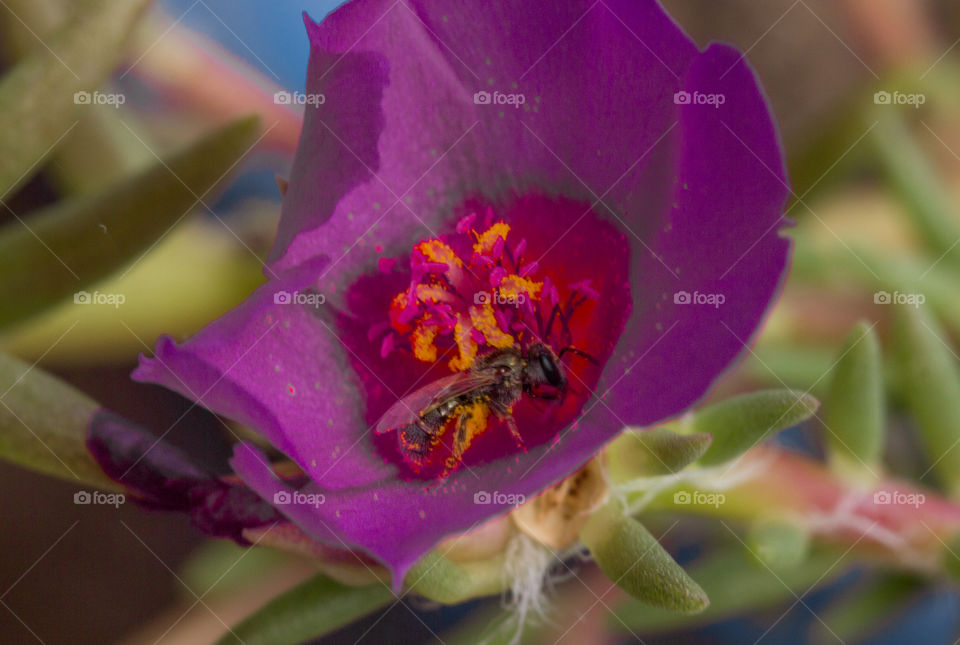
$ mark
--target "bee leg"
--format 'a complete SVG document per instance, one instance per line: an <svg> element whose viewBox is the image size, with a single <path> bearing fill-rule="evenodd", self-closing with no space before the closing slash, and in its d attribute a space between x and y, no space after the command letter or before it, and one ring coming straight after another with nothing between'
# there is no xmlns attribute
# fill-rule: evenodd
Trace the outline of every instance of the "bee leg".
<svg viewBox="0 0 960 645"><path fill-rule="evenodd" d="M470 440L468 428L468 422L471 416L467 414L460 416L457 422L457 429L455 431L451 455L444 461L444 468L440 476L443 480L453 471L463 464L462 456L469 444Z"/></svg>
<svg viewBox="0 0 960 645"><path fill-rule="evenodd" d="M524 442L514 418L509 414L504 417L504 420L517 443L518 447L525 450Z"/></svg>
<svg viewBox="0 0 960 645"><path fill-rule="evenodd" d="M498 419L506 423L519 448L525 449L524 442L510 409L502 404L495 402L491 402L490 409Z"/></svg>

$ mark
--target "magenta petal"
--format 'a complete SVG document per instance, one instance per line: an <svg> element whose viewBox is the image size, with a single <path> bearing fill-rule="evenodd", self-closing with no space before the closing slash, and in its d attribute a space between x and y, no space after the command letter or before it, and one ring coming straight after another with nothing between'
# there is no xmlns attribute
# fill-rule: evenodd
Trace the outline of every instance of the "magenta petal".
<svg viewBox="0 0 960 645"><path fill-rule="evenodd" d="M181 345L161 338L154 359L144 359L134 378L162 384L259 431L312 479L304 490L325 497L322 505L277 504L278 510L322 542L364 550L391 568L396 588L416 560L448 535L459 533L510 507L475 503L476 492L531 496L582 466L626 425L648 425L682 413L696 402L743 351L779 288L790 247L780 233L788 188L777 135L755 78L737 51L716 44L701 54L653 0L545 3L516 0L489 2L384 2L359 0L340 7L319 26L307 21L312 47L306 91L325 95L322 105L309 105L270 267L283 275L257 290L246 302ZM465 204L477 205L478 220L489 216L481 207L523 205L526 200L584 205L589 217L562 231L537 225L544 238L530 241L530 248L550 249L555 238L566 242L533 258L549 279L551 268L571 263L570 243L577 242L580 255L604 253L607 275L576 275L598 293L624 292L625 329L593 332L615 347L582 417L556 437L509 457L482 461L430 485L410 479L375 447L370 426L380 406L392 403L418 375L389 371L394 340L371 341L370 330L389 319L381 296L362 287L392 281L387 297L411 287L406 268L413 243L454 229ZM231 461L238 474L268 503L289 490L254 448L240 447ZM321 306L277 302L279 293L312 293L317 288L327 299ZM524 103L493 105L473 96L479 91L523 94ZM711 103L684 102L680 93L724 97ZM622 261L608 261L614 238L624 240ZM557 298L557 282L544 280L545 298ZM715 303L686 302L683 294ZM506 249L525 245L511 238Z"/></svg>
<svg viewBox="0 0 960 645"><path fill-rule="evenodd" d="M684 85L685 91L725 95L726 102L718 108L705 105L683 105L677 130L681 138L672 207L659 235L648 242L656 255L641 252L636 274L645 277L634 283L636 311L622 337L620 353L631 356L629 373L613 371L597 389L602 392L610 388L605 407L618 418L642 426L680 413L701 398L736 357L744 353L781 284L789 257L790 241L779 233L789 222L782 214L789 190L778 137L753 74L740 53L724 45L713 45L693 63ZM681 294L722 295L723 304L683 304L674 301Z"/></svg>
<svg viewBox="0 0 960 645"><path fill-rule="evenodd" d="M619 212L651 213L666 205L671 176L665 163L670 136L660 141L677 118L673 97L697 50L654 1L532 3L525 0L495 2L350 2L330 14L319 26L307 21L312 51L306 91L325 94L324 105L310 106L272 257L276 267L288 267L320 255L343 259L336 268L346 272L372 261L359 239L383 246L388 257L409 250L412 243L438 229L451 208L467 193L494 198L511 191L522 194L533 188L588 201L615 189L605 200ZM353 74L351 88L336 85L345 64L364 56L385 60L390 71L387 85L379 74ZM346 104L367 127L383 115L375 159L369 155L369 131L340 124ZM523 93L526 102L519 108L474 104L475 92ZM351 160L349 180L338 174L331 178L323 159ZM340 202L311 198L327 181ZM644 219L637 232L653 231ZM369 103L383 96L378 107Z"/></svg>
<svg viewBox="0 0 960 645"><path fill-rule="evenodd" d="M442 507L431 508L428 515L420 496L406 487L389 485L370 489L357 489L331 494L313 483L295 492L309 497L310 502L298 503L293 489L275 477L263 454L251 444L238 444L231 464L237 474L265 500L278 500L285 494L293 501L277 507L286 517L298 525L308 534L326 544L347 550L359 549L387 565L395 592L400 590L406 574L419 558L436 544L436 535L447 533ZM400 518L417 518L415 522L403 519L399 522L411 522L409 527L400 526L396 532L384 526L381 519L386 516ZM477 507L474 522L478 523L487 517L482 507Z"/></svg>
<svg viewBox="0 0 960 645"><path fill-rule="evenodd" d="M137 425L109 411L101 410L91 417L87 441L88 449L106 474L133 493L133 501L148 509L186 512L195 527L209 536L232 538L241 545L249 545L243 534L245 529L257 528L277 523L282 517L275 508L245 486L224 481L206 469L193 458Z"/></svg>
<svg viewBox="0 0 960 645"><path fill-rule="evenodd" d="M165 336L158 341L154 358L143 358L132 376L136 380L158 383L258 431L279 449L316 475L323 474L324 483L332 488L370 483L388 476L389 468L371 459L366 467L333 468L353 449L367 427L359 416L364 408L357 383L351 382L349 366L345 364L344 350L331 331L333 325L323 317L330 314L323 308L276 302L277 294L304 293L324 263L309 264L259 288L244 304L208 326L182 346Z"/></svg>

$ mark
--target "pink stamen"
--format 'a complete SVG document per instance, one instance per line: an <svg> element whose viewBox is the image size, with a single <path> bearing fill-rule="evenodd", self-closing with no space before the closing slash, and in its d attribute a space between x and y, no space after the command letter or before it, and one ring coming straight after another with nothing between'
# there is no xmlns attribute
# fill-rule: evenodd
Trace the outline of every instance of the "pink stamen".
<svg viewBox="0 0 960 645"><path fill-rule="evenodd" d="M582 294L595 301L599 300L600 296L599 292L594 289L591 285L591 279L586 279L570 285L571 290L579 292Z"/></svg>
<svg viewBox="0 0 960 645"><path fill-rule="evenodd" d="M381 358L386 358L395 348L395 335L391 332L383 338L381 345L380 354Z"/></svg>
<svg viewBox="0 0 960 645"><path fill-rule="evenodd" d="M489 277L489 283L491 287L496 287L500 285L503 280L508 274L507 270L501 266L497 266L491 270Z"/></svg>
<svg viewBox="0 0 960 645"><path fill-rule="evenodd" d="M472 212L457 223L456 233L467 238L456 241L445 237L421 241L413 249L410 256L410 282L408 288L393 299L390 313L392 325L378 325L370 330L371 341L388 330L381 342L381 355L386 356L395 350L409 351L421 361L431 362L453 349L450 369L467 370L476 357L491 349L527 345L534 337L550 343L569 342L569 318L586 297L597 299L599 294L586 279L563 289L570 295L563 308L559 307L560 291L549 276L536 277L541 268L538 261L522 263L522 256L528 245L524 238L514 246L507 245L511 227L502 220L495 220L493 208L484 211L485 229L476 230L477 214ZM396 262L383 258L378 264L382 272L390 271ZM465 250L465 243L470 245L466 261L455 249Z"/></svg>
<svg viewBox="0 0 960 645"><path fill-rule="evenodd" d="M477 217L477 213L471 213L463 218L459 221L456 227L456 232L459 234L463 234L468 232L471 230L473 223Z"/></svg>
<svg viewBox="0 0 960 645"><path fill-rule="evenodd" d="M516 246L513 253L515 259L519 261L527 247L527 242L524 237Z"/></svg>

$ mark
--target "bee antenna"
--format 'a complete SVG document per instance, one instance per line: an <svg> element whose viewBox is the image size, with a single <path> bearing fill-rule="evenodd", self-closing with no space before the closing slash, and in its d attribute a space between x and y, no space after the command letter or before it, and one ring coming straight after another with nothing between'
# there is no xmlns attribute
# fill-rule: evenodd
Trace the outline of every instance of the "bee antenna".
<svg viewBox="0 0 960 645"><path fill-rule="evenodd" d="M552 333L552 329L553 325L556 315L559 311L559 305L554 305L553 309L552 309L546 325L545 327L541 329L541 337L548 343Z"/></svg>
<svg viewBox="0 0 960 645"><path fill-rule="evenodd" d="M599 361L591 355L572 346L566 346L559 351L558 356L558 360L562 358L564 354L568 352L582 357L588 360L595 365L599 365Z"/></svg>

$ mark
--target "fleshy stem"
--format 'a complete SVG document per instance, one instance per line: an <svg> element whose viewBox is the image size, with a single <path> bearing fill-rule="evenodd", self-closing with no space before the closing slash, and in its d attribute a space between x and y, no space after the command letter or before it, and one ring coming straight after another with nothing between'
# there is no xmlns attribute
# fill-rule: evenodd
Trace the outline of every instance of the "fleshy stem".
<svg viewBox="0 0 960 645"><path fill-rule="evenodd" d="M672 475L639 479L614 485L614 494L622 496L631 512L669 511L702 515L748 523L771 519L786 519L807 532L818 541L849 550L851 555L927 574L944 572L944 563L957 558L948 546L960 530L960 507L936 492L902 480L883 478L869 487L860 487L812 459L769 446L757 446L733 462L710 468L692 468Z"/></svg>

